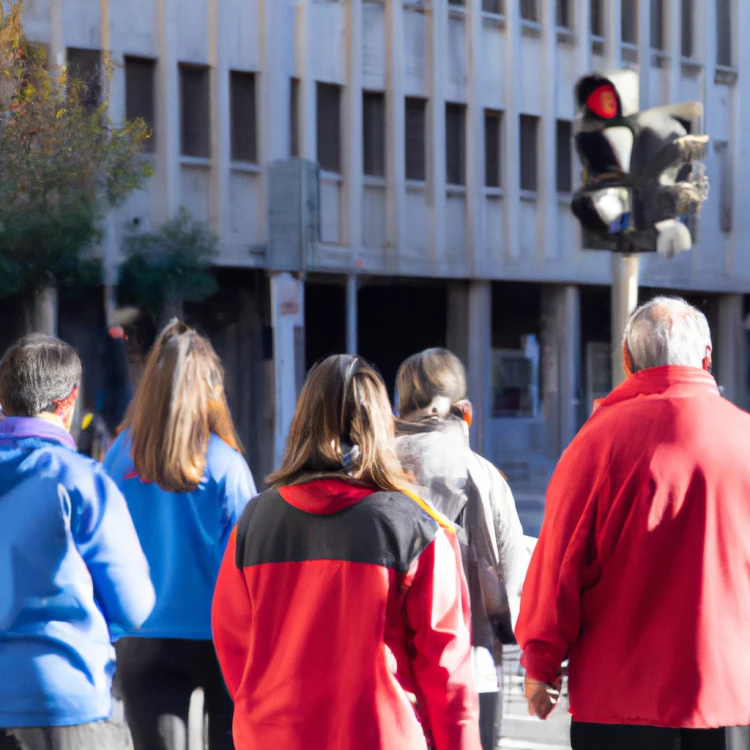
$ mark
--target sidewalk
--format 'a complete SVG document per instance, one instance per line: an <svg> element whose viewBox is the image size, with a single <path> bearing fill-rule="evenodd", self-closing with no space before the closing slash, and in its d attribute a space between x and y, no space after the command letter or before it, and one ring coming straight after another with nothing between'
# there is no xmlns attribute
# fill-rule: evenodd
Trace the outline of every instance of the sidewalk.
<svg viewBox="0 0 750 750"><path fill-rule="evenodd" d="M545 722L528 715L527 706L523 693L523 680L519 664L520 652L517 647L506 647L503 665L503 712L502 735L497 750L569 750L570 716L568 712L567 687L563 685L563 696L561 702Z"/></svg>

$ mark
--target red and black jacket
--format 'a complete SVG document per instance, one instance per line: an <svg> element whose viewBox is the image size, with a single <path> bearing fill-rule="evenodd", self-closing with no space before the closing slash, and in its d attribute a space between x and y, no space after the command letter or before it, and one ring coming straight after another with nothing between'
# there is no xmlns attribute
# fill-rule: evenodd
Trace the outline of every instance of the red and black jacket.
<svg viewBox="0 0 750 750"><path fill-rule="evenodd" d="M342 478L327 478L267 491L249 503L233 533L219 575L213 605L213 631L218 658L235 705L234 736L238 750L381 750L423 748L426 733L436 750L478 750L481 746L477 721L478 706L471 675L468 596L453 528L417 497L398 492L379 492ZM420 712L417 716L407 695L416 694Z"/></svg>

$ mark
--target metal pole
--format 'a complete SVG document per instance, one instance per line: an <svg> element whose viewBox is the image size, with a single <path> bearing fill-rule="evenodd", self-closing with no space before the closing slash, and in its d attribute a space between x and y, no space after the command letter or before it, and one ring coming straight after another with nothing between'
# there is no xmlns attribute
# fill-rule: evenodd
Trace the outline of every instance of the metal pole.
<svg viewBox="0 0 750 750"><path fill-rule="evenodd" d="M612 381L613 389L626 379L623 366L622 339L628 318L638 304L639 257L635 255L623 255L619 253L612 253L611 324L611 333Z"/></svg>
<svg viewBox="0 0 750 750"><path fill-rule="evenodd" d="M351 355L357 354L358 344L358 280L356 275L352 274L347 277L346 286L346 341L347 353Z"/></svg>

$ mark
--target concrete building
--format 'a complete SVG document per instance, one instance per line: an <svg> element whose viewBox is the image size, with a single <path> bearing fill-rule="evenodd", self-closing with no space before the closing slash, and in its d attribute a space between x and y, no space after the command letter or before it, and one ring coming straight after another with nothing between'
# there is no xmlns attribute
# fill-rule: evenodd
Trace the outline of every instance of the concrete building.
<svg viewBox="0 0 750 750"><path fill-rule="evenodd" d="M357 351L377 363L391 385L401 358L428 345L449 345L468 365L476 417L475 441L522 490L535 491L590 410L591 400L609 388L609 289L613 268L608 254L580 250L580 233L568 205L580 172L572 148L573 86L580 74L630 65L640 70L642 107L693 99L705 103L712 193L703 213L699 248L672 261L652 256L642 260L642 297L657 289L682 293L706 308L716 340L716 371L727 396L744 404L747 380L744 344L745 293L750 292L750 254L741 250L750 232L750 212L742 210L741 170L750 147L740 128L750 121L750 46L741 44L740 29L750 26L750 2L739 0L188 0L30 0L25 22L29 38L48 44L54 62L95 67L102 49L115 61L111 92L113 118L143 116L153 127L155 178L109 221L104 253L112 281L123 233L156 226L184 205L221 236L222 294L187 311L210 330L227 362L237 417L256 473L260 476L278 459L300 381L314 360L331 351Z"/></svg>

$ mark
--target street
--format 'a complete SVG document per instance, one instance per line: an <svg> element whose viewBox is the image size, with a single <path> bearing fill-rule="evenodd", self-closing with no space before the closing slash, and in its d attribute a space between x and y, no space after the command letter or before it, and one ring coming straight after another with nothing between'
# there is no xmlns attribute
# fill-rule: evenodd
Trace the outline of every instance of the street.
<svg viewBox="0 0 750 750"><path fill-rule="evenodd" d="M567 685L563 685L563 698L548 719L544 722L528 714L526 702L523 695L523 679L519 666L520 650L516 647L506 647L503 666L503 722L499 750L566 750L570 748L569 737L570 717L568 712Z"/></svg>

